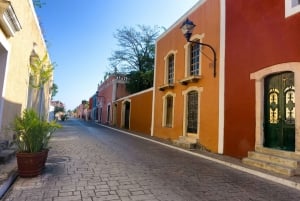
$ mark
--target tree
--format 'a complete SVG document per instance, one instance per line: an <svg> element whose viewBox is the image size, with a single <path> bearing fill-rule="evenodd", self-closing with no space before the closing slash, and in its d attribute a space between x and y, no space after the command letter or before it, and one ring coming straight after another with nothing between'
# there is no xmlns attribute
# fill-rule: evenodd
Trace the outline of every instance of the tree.
<svg viewBox="0 0 300 201"><path fill-rule="evenodd" d="M41 60L38 55L33 56L30 65L30 75L31 73L30 85L33 89L34 88L38 89L39 95L39 114L40 118L42 118L43 110L43 104L44 86L53 76L54 65L50 63L47 52Z"/></svg>
<svg viewBox="0 0 300 201"><path fill-rule="evenodd" d="M44 5L46 4L43 2L40 1L42 0L33 0L33 3L35 7L39 7L40 8Z"/></svg>
<svg viewBox="0 0 300 201"><path fill-rule="evenodd" d="M129 92L133 93L149 88L153 86L153 72L154 68L155 46L155 41L161 31L161 27L155 26L152 28L148 26L142 25L138 25L137 29L130 27L123 27L122 29L118 29L116 34L114 36L118 41L119 50L114 51L112 55L109 59L112 68L115 73L117 68L119 72L128 74L128 82L126 86Z"/></svg>
<svg viewBox="0 0 300 201"><path fill-rule="evenodd" d="M51 88L51 95L52 93L51 100L58 92L58 87L54 82Z"/></svg>

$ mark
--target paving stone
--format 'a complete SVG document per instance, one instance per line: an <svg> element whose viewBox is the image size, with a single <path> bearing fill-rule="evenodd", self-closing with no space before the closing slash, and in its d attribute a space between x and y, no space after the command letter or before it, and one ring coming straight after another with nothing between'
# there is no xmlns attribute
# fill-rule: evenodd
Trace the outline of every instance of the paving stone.
<svg viewBox="0 0 300 201"><path fill-rule="evenodd" d="M30 201L34 200L45 201L101 201L105 200L124 201L171 201L228 200L232 201L245 200L267 201L300 200L300 191L235 169L206 159L164 146L99 126L91 122L83 122L71 119L62 123L64 127L58 131L50 142L51 147L46 167L42 175L35 178L18 178L2 201Z"/></svg>

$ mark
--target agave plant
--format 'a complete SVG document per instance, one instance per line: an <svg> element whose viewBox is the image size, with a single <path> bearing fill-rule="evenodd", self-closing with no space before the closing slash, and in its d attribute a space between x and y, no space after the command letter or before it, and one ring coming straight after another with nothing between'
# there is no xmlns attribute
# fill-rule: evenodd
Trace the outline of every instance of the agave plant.
<svg viewBox="0 0 300 201"><path fill-rule="evenodd" d="M16 117L13 123L13 129L16 135L15 138L15 142L18 148L18 152L25 152L32 153L39 152L42 150L47 148L50 139L53 133L57 128L62 127L54 121L48 122L40 118L36 112L32 109L27 109L23 111L23 115L19 117Z"/></svg>

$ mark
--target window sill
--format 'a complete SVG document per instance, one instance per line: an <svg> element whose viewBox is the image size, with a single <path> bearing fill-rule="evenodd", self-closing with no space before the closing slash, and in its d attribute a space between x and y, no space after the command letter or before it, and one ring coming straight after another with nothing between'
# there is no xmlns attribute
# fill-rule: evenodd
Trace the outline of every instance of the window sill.
<svg viewBox="0 0 300 201"><path fill-rule="evenodd" d="M173 89L174 88L174 84L166 84L161 86L160 86L157 88L161 91L163 91L167 89Z"/></svg>
<svg viewBox="0 0 300 201"><path fill-rule="evenodd" d="M199 76L192 75L194 76L190 76L183 79L179 81L182 85L187 85L189 83L194 83L198 82L201 78L201 76L197 75Z"/></svg>

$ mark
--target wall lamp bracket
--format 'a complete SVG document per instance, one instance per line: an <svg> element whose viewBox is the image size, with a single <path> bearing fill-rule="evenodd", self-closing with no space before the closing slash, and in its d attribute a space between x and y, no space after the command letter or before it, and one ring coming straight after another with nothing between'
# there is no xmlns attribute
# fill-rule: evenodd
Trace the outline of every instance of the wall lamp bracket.
<svg viewBox="0 0 300 201"><path fill-rule="evenodd" d="M216 77L216 52L212 46L208 44L195 41L191 41L190 39L192 35L193 30L196 25L190 20L187 18L183 23L180 28L185 37L187 41L188 42L197 44L205 46L209 48L210 48L213 53L213 76Z"/></svg>

